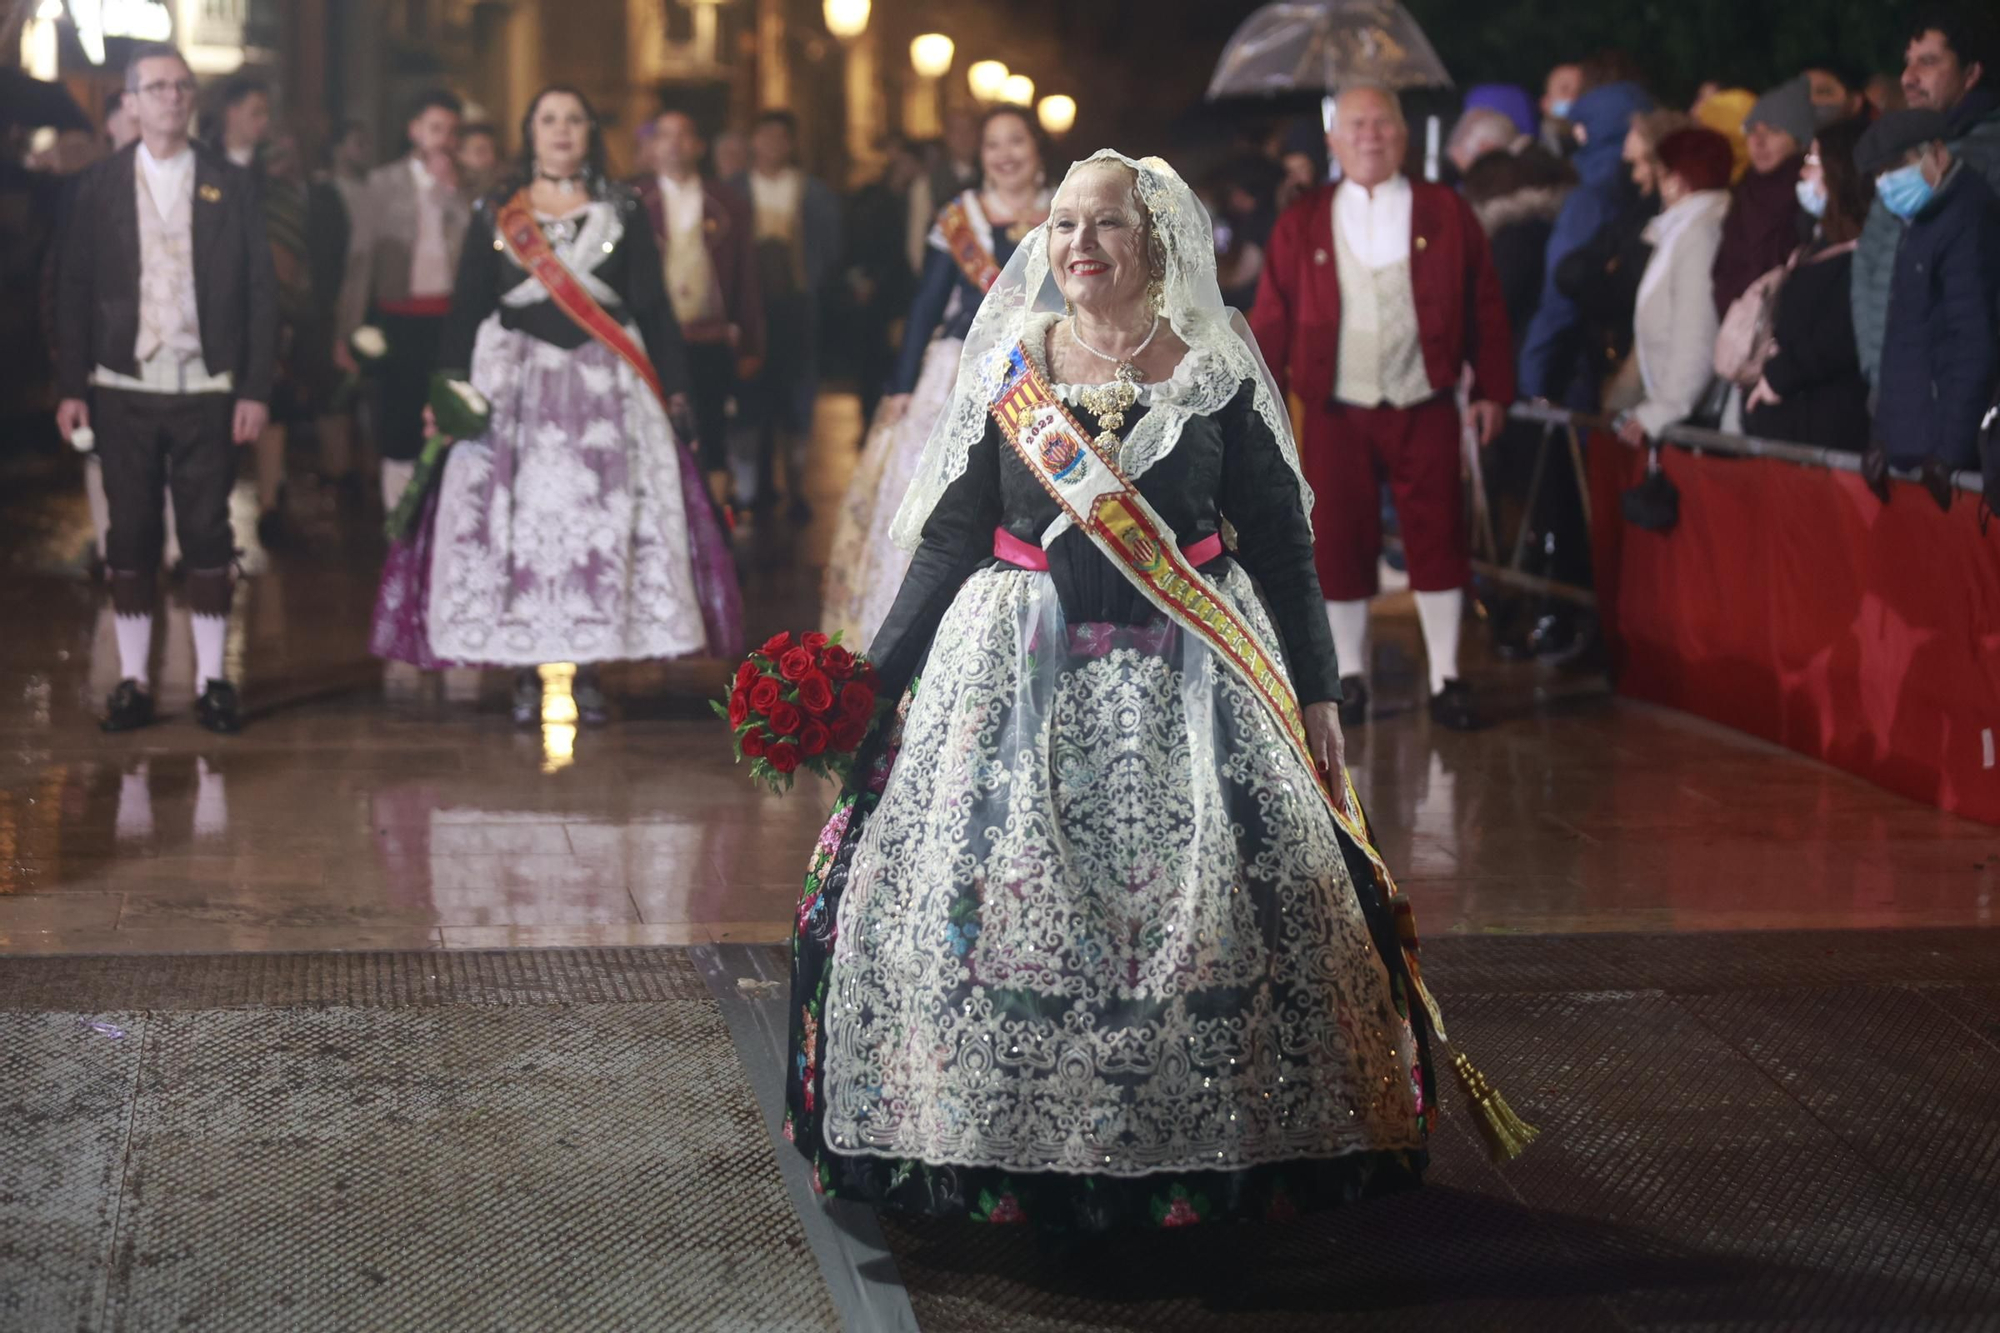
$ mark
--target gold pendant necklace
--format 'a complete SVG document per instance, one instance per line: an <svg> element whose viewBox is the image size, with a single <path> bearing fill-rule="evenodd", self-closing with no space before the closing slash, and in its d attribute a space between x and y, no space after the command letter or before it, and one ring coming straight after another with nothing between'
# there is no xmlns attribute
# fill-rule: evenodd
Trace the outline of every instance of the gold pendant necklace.
<svg viewBox="0 0 2000 1333"><path fill-rule="evenodd" d="M1090 346L1076 332L1074 321L1069 321L1069 335L1080 348L1101 360L1114 363L1114 380L1107 385L1083 387L1078 395L1082 405L1099 419L1100 431L1094 442L1101 451L1110 451L1120 442L1116 432L1125 427L1125 415L1137 401L1141 377L1134 363L1157 335L1161 319L1156 315L1148 335L1129 356L1121 360L1107 355Z"/></svg>

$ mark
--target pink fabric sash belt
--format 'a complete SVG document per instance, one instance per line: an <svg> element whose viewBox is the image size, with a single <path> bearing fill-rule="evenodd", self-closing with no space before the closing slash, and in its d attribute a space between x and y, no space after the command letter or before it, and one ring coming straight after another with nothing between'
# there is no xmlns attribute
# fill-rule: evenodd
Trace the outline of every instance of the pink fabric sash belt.
<svg viewBox="0 0 2000 1333"><path fill-rule="evenodd" d="M1047 571L1050 567L1046 552L1042 548L1014 536L1003 527L995 527L992 553L997 559L1020 568L1035 571ZM1183 553L1190 565L1198 567L1224 555L1224 545L1218 532L1183 548Z"/></svg>

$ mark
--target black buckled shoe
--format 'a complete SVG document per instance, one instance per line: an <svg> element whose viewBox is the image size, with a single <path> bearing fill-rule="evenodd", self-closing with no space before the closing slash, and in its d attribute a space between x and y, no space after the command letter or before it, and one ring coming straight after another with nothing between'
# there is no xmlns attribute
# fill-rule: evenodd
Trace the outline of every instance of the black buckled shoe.
<svg viewBox="0 0 2000 1333"><path fill-rule="evenodd" d="M234 734L240 732L243 726L240 699L236 688L226 680L209 679L196 703L196 720L203 728L218 734Z"/></svg>
<svg viewBox="0 0 2000 1333"><path fill-rule="evenodd" d="M152 695L140 687L136 680L128 678L120 681L107 700L107 711L100 724L102 730L107 733L131 731L151 725L155 720L155 710Z"/></svg>
<svg viewBox="0 0 2000 1333"><path fill-rule="evenodd" d="M1342 676L1340 681L1341 697L1339 704L1339 718L1343 727L1352 727L1367 722L1370 697L1365 680L1359 675Z"/></svg>
<svg viewBox="0 0 2000 1333"><path fill-rule="evenodd" d="M1483 729L1487 723L1475 704L1470 687L1464 681L1454 678L1446 682L1444 689L1431 697L1429 705L1430 716L1433 722L1453 731L1470 732Z"/></svg>

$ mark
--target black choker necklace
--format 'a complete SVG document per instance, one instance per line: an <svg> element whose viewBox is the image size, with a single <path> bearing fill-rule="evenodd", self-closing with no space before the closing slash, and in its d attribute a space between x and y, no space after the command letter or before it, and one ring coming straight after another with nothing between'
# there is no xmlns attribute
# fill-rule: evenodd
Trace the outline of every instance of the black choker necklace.
<svg viewBox="0 0 2000 1333"><path fill-rule="evenodd" d="M558 176L537 168L537 175L540 181L568 189L581 190L583 186L583 178L581 174L569 176Z"/></svg>

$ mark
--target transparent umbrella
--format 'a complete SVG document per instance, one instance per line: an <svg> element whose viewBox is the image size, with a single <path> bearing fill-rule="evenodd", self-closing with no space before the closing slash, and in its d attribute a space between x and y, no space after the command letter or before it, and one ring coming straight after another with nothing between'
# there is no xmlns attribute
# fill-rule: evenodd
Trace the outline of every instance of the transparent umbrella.
<svg viewBox="0 0 2000 1333"><path fill-rule="evenodd" d="M1329 96L1354 83L1374 83L1394 89L1452 86L1451 78L1419 25L1396 0L1281 0L1254 11L1227 43L1207 92L1208 99L1304 92Z"/></svg>

